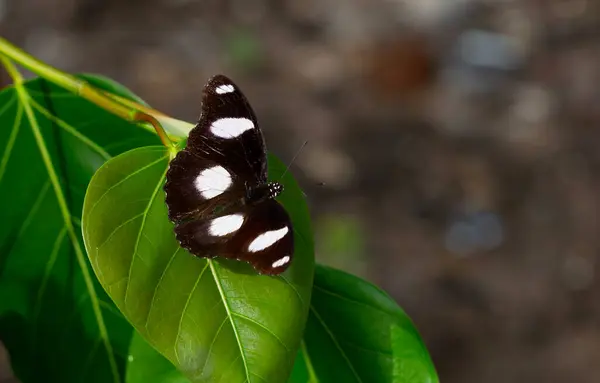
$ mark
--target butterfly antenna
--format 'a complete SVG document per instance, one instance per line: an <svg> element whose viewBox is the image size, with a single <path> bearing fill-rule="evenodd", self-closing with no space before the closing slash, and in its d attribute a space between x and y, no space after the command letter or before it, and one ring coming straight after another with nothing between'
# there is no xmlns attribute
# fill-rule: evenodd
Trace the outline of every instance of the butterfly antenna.
<svg viewBox="0 0 600 383"><path fill-rule="evenodd" d="M279 180L280 180L286 175L290 168L293 163L302 150L306 145L308 142L308 140L306 140L298 150L286 168L286 169L282 175L281 175Z"/></svg>

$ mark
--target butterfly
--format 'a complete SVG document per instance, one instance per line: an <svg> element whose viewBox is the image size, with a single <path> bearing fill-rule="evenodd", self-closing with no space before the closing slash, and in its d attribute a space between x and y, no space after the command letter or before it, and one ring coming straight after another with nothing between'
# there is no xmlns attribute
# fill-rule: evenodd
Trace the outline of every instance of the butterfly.
<svg viewBox="0 0 600 383"><path fill-rule="evenodd" d="M286 270L292 261L294 249L293 228L289 215L282 205L274 199L284 190L281 183L267 181L267 153L264 139L253 110L238 86L224 75L217 75L209 79L203 90L201 112L197 125L190 131L186 147L171 160L166 174L165 193L169 219L175 224L174 231L179 244L193 255L209 258L220 257L248 262L261 274L279 274Z"/></svg>

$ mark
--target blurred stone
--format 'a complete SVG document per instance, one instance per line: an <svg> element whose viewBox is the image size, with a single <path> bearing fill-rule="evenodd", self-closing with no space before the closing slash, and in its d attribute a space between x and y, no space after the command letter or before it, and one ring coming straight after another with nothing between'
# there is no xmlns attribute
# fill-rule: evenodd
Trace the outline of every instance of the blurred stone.
<svg viewBox="0 0 600 383"><path fill-rule="evenodd" d="M306 152L298 159L298 163L310 178L316 181L326 183L328 187L339 188L346 187L352 180L355 170L351 159L346 155L340 151L329 147L324 147L315 142L306 147Z"/></svg>
<svg viewBox="0 0 600 383"><path fill-rule="evenodd" d="M594 273L595 265L590 260L577 255L572 255L567 258L564 263L562 277L567 288L571 290L583 290L589 288L593 283L595 276L595 271Z"/></svg>
<svg viewBox="0 0 600 383"><path fill-rule="evenodd" d="M516 42L512 39L506 36L499 34L481 30L470 30L464 32L459 39L458 48L461 58L466 64L478 67L505 71L517 69L521 63L521 56L516 48Z"/></svg>
<svg viewBox="0 0 600 383"><path fill-rule="evenodd" d="M476 242L477 244L477 235L476 228L470 223L462 221L457 221L450 226L445 236L445 240L446 246L449 251L458 255L465 256L473 254L477 249Z"/></svg>
<svg viewBox="0 0 600 383"><path fill-rule="evenodd" d="M437 62L430 49L428 40L424 36L414 35L408 35L398 39L372 45L366 48L363 53L364 61L363 73L366 81L366 88L371 90L374 97L379 98L397 96L411 96L429 87L435 79L437 68Z"/></svg>
<svg viewBox="0 0 600 383"><path fill-rule="evenodd" d="M161 50L144 49L138 51L129 64L129 70L132 75L132 79L137 83L140 94L144 94L147 101L152 105L160 104L161 100L167 100L175 98L183 91L182 86L184 82L184 74L182 71L181 62L166 54ZM199 94L196 94L195 101L199 101ZM198 87L194 88L195 93L197 88L203 85L198 84Z"/></svg>
<svg viewBox="0 0 600 383"><path fill-rule="evenodd" d="M455 0L451 1L443 0L421 0L417 1L405 0L386 0L397 5L399 14L409 23L414 26L424 29L433 29L456 19L456 15L464 13L466 8L474 0Z"/></svg>
<svg viewBox="0 0 600 383"><path fill-rule="evenodd" d="M551 117L551 112L554 106L550 94L544 89L538 86L531 84L533 85L524 85L517 89L515 97L514 108L513 114L524 122L532 124L544 122Z"/></svg>
<svg viewBox="0 0 600 383"><path fill-rule="evenodd" d="M478 212L469 214L462 219L453 222L448 229L445 235L445 241L447 249L451 252L461 256L466 256L493 250L500 246L504 241L504 232L502 223L497 215L489 212Z"/></svg>
<svg viewBox="0 0 600 383"><path fill-rule="evenodd" d="M331 47L316 45L310 45L300 46L293 51L295 61L300 63L297 68L303 78L309 81L311 86L317 91L326 90L338 85L344 78L346 68L344 64L337 53L332 51Z"/></svg>
<svg viewBox="0 0 600 383"><path fill-rule="evenodd" d="M238 22L245 23L259 23L264 22L268 14L268 0L256 0L252 1L242 0L231 0L229 5L233 16Z"/></svg>

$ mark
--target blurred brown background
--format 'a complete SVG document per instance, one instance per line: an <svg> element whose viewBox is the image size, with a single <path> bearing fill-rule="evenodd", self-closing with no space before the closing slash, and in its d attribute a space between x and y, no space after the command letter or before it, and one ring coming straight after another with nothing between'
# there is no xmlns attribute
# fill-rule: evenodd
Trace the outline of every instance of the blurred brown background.
<svg viewBox="0 0 600 383"><path fill-rule="evenodd" d="M156 108L178 118L194 121L198 118L201 89L209 76L224 72L240 85L256 110L271 151L287 162L306 139L310 141L291 168L305 189L312 210L318 261L358 274L385 288L414 319L431 352L443 383L569 382L600 383L600 283L598 276L600 192L600 0L284 0L0 0L0 33L34 55L65 71L104 73L129 87Z"/></svg>

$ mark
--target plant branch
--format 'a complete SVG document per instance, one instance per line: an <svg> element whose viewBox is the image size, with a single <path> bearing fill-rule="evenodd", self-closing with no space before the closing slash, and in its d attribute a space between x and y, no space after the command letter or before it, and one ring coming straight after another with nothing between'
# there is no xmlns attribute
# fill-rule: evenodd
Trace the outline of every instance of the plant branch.
<svg viewBox="0 0 600 383"><path fill-rule="evenodd" d="M125 103L123 98L116 97L107 92L98 90L85 81L58 70L24 52L0 36L0 59L15 82L23 82L22 76L10 61L13 61L43 78L93 103L103 109L128 121L136 123L150 123L165 146L169 148L174 148L174 142L161 125L161 121L173 122L178 121L152 109L141 105L133 101L129 100ZM173 140L178 141L176 135ZM175 127L181 124L174 123Z"/></svg>
<svg viewBox="0 0 600 383"><path fill-rule="evenodd" d="M4 56L0 55L0 60L5 68L7 72L12 79L14 84L18 86L19 85L23 82L23 78L20 73L10 60L9 60Z"/></svg>

